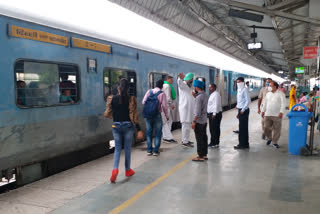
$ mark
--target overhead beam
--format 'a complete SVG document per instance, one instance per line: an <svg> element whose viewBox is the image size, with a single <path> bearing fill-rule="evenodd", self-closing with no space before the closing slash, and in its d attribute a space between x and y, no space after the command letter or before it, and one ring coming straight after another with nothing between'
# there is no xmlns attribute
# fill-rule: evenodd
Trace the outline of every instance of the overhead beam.
<svg viewBox="0 0 320 214"><path fill-rule="evenodd" d="M284 58L287 58L286 53L283 51L285 50L283 45L284 41L283 41L280 33L278 29L279 29L278 26L279 26L277 21L275 17L272 17L272 24L276 30L275 31L276 35L280 42L280 44L283 54ZM301 21L300 23L302 23Z"/></svg>
<svg viewBox="0 0 320 214"><path fill-rule="evenodd" d="M207 6L200 1L198 0L186 0L183 5L188 7L188 11L192 14L202 23L210 28L215 29L213 30L223 36L223 38L231 42L236 46L241 49L241 51L248 53L250 53L250 51L248 51L246 41L245 41L229 28L227 27L221 18L218 17L214 14L210 10ZM267 61L259 59L256 59L259 61L263 63L267 63ZM271 28L269 27L263 27L266 28ZM236 54L231 54L234 55Z"/></svg>
<svg viewBox="0 0 320 214"><path fill-rule="evenodd" d="M298 15L287 13L280 11L274 11L269 9L254 5L236 1L230 0L226 1L218 0L219 3L224 4L235 7L253 11L259 12L273 17L276 16L285 18L293 20L300 21L317 25L320 25L320 20ZM204 0L208 2L214 2L211 0Z"/></svg>
<svg viewBox="0 0 320 214"><path fill-rule="evenodd" d="M300 3L295 5L288 8L286 8L283 10L281 11L285 12L290 13L293 11L305 6L308 2L309 1L304 1L306 2L302 2Z"/></svg>
<svg viewBox="0 0 320 214"><path fill-rule="evenodd" d="M183 11L178 11L178 12L171 16L163 19L167 20L165 21L171 21L172 20L183 13L185 12ZM154 14L154 15L158 15L159 16L158 14Z"/></svg>
<svg viewBox="0 0 320 214"><path fill-rule="evenodd" d="M283 54L283 52L279 51L270 50L264 49L260 50L263 52L268 52L278 54Z"/></svg>
<svg viewBox="0 0 320 214"><path fill-rule="evenodd" d="M290 60L301 59L299 58L303 55L301 54L293 54L295 55L290 55L288 56L288 60Z"/></svg>
<svg viewBox="0 0 320 214"><path fill-rule="evenodd" d="M304 22L300 22L295 24L282 28L279 29L278 27L278 31L281 33L292 28L305 24L307 23Z"/></svg>
<svg viewBox="0 0 320 214"><path fill-rule="evenodd" d="M156 10L154 11L149 12L152 14L156 14L168 7L173 3L175 2L173 1L169 1L171 2L167 2L162 6Z"/></svg>
<svg viewBox="0 0 320 214"><path fill-rule="evenodd" d="M219 23L224 24L224 19L214 15L208 7L199 0L157 0L163 3L171 1L177 2L176 4L172 4L168 7L173 7L175 13L162 13L166 6L159 11L149 8L149 1L131 0L108 0L115 3L156 22L161 25L185 36L209 47L219 51L229 56L234 57L245 63L250 64L269 73L274 71L273 68L266 66L267 63L258 59L252 55L248 58L250 51L247 50L246 42L231 29L224 26L218 26ZM186 28L185 22L182 26L181 20L185 17L191 19L192 25L197 24L200 28ZM201 38L199 35L204 29L209 29L207 36L212 40L208 42L208 39ZM232 42L234 45L229 48L227 52L219 47L222 46L227 42ZM216 36L217 38L216 42L220 44L213 44ZM194 32L200 30L196 35ZM203 29L201 29L204 25L207 26ZM180 17L177 21L175 17ZM243 59L245 55L247 59Z"/></svg>
<svg viewBox="0 0 320 214"><path fill-rule="evenodd" d="M271 58L284 61L286 62L287 60L283 58L272 56L274 55L267 55L266 57L265 53L264 53L261 51L256 54L262 56L269 58Z"/></svg>
<svg viewBox="0 0 320 214"><path fill-rule="evenodd" d="M302 63L295 61L289 60L288 62L292 64L301 65Z"/></svg>
<svg viewBox="0 0 320 214"><path fill-rule="evenodd" d="M294 41L294 43L293 43L295 47L298 45L304 44L304 42L308 42L313 43L311 42L316 42L319 40L314 40L304 39L302 40ZM292 46L292 45L289 41L287 44L286 42L283 46L284 48Z"/></svg>
<svg viewBox="0 0 320 214"><path fill-rule="evenodd" d="M272 64L267 64L268 66L277 67L288 67L288 65Z"/></svg>
<svg viewBox="0 0 320 214"><path fill-rule="evenodd" d="M302 36L309 35L307 36L318 34L320 34L320 32L313 31L307 30L309 31L302 32L294 35L294 39L295 38ZM287 40L291 38L292 36L291 34L290 36L286 36L282 37L283 40Z"/></svg>
<svg viewBox="0 0 320 214"><path fill-rule="evenodd" d="M241 47L241 49L246 50L246 43L239 37L227 27L216 25L219 24L224 24L221 20L204 7L200 2L194 0L192 1L188 1L187 8L188 11L192 14L201 22L208 27L213 29L223 35L227 39L231 42L235 43Z"/></svg>
<svg viewBox="0 0 320 214"><path fill-rule="evenodd" d="M197 34L205 29L206 27L204 24L201 28L194 32L192 33Z"/></svg>
<svg viewBox="0 0 320 214"><path fill-rule="evenodd" d="M297 4L303 2L308 2L305 0L286 0L288 1L284 1L270 6L266 7L270 10L282 9L288 6L296 5Z"/></svg>
<svg viewBox="0 0 320 214"><path fill-rule="evenodd" d="M271 58L272 58L286 62L287 62L287 60L279 57L271 56Z"/></svg>

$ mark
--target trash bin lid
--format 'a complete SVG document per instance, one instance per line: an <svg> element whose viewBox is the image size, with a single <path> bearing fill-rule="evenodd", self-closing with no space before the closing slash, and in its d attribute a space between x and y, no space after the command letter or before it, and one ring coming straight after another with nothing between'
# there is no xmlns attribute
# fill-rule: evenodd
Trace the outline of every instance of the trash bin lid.
<svg viewBox="0 0 320 214"><path fill-rule="evenodd" d="M312 112L308 112L308 110L306 106L302 104L297 104L293 106L290 111L286 116L290 118L291 117L306 117L311 118L313 114ZM302 107L306 110L304 111L293 111L294 108L299 106Z"/></svg>

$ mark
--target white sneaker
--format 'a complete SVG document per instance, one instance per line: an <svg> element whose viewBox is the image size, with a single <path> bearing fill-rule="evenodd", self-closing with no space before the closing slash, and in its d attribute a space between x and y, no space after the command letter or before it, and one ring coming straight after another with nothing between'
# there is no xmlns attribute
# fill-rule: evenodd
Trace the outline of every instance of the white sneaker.
<svg viewBox="0 0 320 214"><path fill-rule="evenodd" d="M277 144L273 144L273 147L277 149L279 149L280 146Z"/></svg>

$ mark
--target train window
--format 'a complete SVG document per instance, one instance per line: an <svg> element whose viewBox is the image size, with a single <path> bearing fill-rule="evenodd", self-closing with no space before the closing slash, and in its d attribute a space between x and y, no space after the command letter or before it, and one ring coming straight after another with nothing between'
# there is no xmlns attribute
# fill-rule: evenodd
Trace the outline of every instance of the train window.
<svg viewBox="0 0 320 214"><path fill-rule="evenodd" d="M71 104L77 103L80 99L79 71L77 66L68 64L45 62L22 60L20 60L15 63L16 87L16 101L18 106L25 107L40 107L60 105Z"/></svg>
<svg viewBox="0 0 320 214"><path fill-rule="evenodd" d="M133 71L111 68L104 68L103 74L104 88L104 96L105 100L109 95L114 95L118 93L117 89L120 79L124 78L128 79L129 83L129 95L132 96L136 96L136 73Z"/></svg>
<svg viewBox="0 0 320 214"><path fill-rule="evenodd" d="M206 79L203 77L196 77L196 81L197 80L204 82L204 91L206 91Z"/></svg>
<svg viewBox="0 0 320 214"><path fill-rule="evenodd" d="M154 88L156 84L157 81L160 80L165 80L165 79L167 75L166 73L159 73L151 72L153 73L149 73L149 88Z"/></svg>

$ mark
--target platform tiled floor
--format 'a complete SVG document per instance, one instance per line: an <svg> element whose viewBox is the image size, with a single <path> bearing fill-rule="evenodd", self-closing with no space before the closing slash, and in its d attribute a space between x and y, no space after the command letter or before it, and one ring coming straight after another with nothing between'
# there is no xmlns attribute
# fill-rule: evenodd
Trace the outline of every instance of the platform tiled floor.
<svg viewBox="0 0 320 214"><path fill-rule="evenodd" d="M0 213L30 213L34 214L41 213L64 214L75 213L79 214L92 213L108 213L118 206L122 209L125 201L130 200L129 205L120 213L234 213L253 214L266 213L313 213L318 214L320 210L320 156L308 157L293 156L288 154L287 144L288 134L288 118L283 119L282 135L280 141L281 148L277 150L265 145L265 141L261 140L260 119L256 109L257 102L253 102L251 106L250 121L250 139L251 147L249 151L237 151L232 148L237 144L237 135L231 131L238 128L234 110L224 112L222 122L222 136L220 149L209 149L209 161L202 163L197 163L190 161L190 157L197 150L185 148L177 144L162 144L162 151L159 157L146 157L145 144L135 147L132 154L132 168L136 171L136 175L129 179L124 176L123 157L120 166L120 173L116 184L110 184L108 180L112 169L112 155L107 156L79 166L5 194L0 195ZM180 140L180 129L174 132L175 139ZM316 130L315 142L320 142L320 135ZM143 190L140 196L135 195ZM156 181L160 178L161 182ZM193 132L191 136L194 139Z"/></svg>

